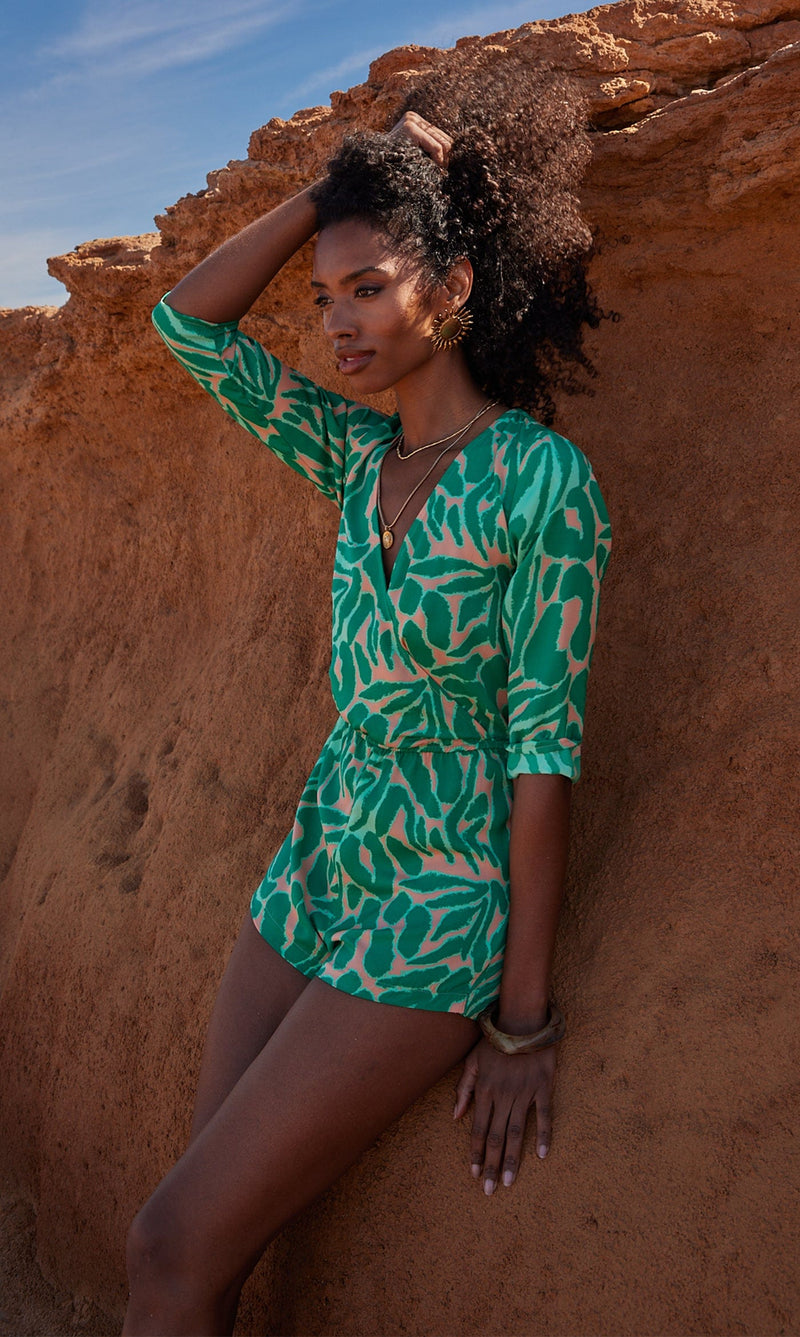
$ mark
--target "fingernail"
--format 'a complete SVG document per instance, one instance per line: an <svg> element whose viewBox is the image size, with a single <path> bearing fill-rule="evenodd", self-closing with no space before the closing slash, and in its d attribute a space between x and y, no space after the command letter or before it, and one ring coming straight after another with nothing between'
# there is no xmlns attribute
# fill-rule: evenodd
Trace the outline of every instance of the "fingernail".
<svg viewBox="0 0 800 1337"><path fill-rule="evenodd" d="M487 1178L484 1183L484 1191L487 1195L491 1195L494 1191L496 1184L494 1179Z"/></svg>
<svg viewBox="0 0 800 1337"><path fill-rule="evenodd" d="M480 1177L481 1169L481 1163L473 1163L471 1167L471 1172L473 1177L476 1178Z"/></svg>
<svg viewBox="0 0 800 1337"><path fill-rule="evenodd" d="M537 1149L537 1154L540 1158L544 1158L547 1154L548 1148L546 1144L540 1144Z"/></svg>
<svg viewBox="0 0 800 1337"><path fill-rule="evenodd" d="M514 1175L513 1171L507 1170L503 1172L502 1179L504 1186L509 1186L513 1183Z"/></svg>

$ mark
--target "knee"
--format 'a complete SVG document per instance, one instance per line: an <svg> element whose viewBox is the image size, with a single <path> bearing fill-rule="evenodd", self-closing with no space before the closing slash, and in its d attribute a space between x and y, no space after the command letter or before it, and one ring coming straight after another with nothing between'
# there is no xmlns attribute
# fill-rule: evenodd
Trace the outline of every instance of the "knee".
<svg viewBox="0 0 800 1337"><path fill-rule="evenodd" d="M171 1265L171 1251L169 1230L162 1214L147 1202L132 1220L126 1243L126 1257L128 1276L131 1286L142 1278L155 1273L165 1273Z"/></svg>
<svg viewBox="0 0 800 1337"><path fill-rule="evenodd" d="M180 1224L154 1199L150 1199L133 1220L128 1233L126 1248L127 1269L131 1295L177 1299L182 1295L189 1296L194 1290L189 1252Z"/></svg>
<svg viewBox="0 0 800 1337"><path fill-rule="evenodd" d="M229 1332L233 1329L240 1290L246 1274L228 1286L214 1281L195 1234L170 1208L157 1191L132 1222L127 1239L127 1263L130 1293L124 1332L129 1335L201 1332Z"/></svg>

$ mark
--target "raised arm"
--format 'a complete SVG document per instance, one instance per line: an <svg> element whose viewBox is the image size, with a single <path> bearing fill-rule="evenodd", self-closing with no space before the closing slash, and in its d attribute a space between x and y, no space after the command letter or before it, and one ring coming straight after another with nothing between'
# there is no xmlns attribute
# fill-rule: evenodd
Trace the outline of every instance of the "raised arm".
<svg viewBox="0 0 800 1337"><path fill-rule="evenodd" d="M169 293L168 304L180 312L210 322L239 321L292 255L313 236L317 229L316 207L310 199L310 186L248 226L220 246L186 275ZM391 132L392 136L408 139L417 144L441 166L445 165L452 141L450 137L415 113L409 112L400 119Z"/></svg>
<svg viewBox="0 0 800 1337"><path fill-rule="evenodd" d="M317 227L316 209L306 189L275 208L230 238L190 271L153 309L153 324L176 359L225 412L297 472L310 480L325 496L341 508L346 475L356 453L372 445L387 421L384 415L328 390L285 364L239 327L240 319L292 254L313 235Z"/></svg>
<svg viewBox="0 0 800 1337"><path fill-rule="evenodd" d="M313 236L317 228L316 210L308 187L247 226L225 242L191 270L169 293L166 303L181 313L209 322L220 323L240 320L292 255Z"/></svg>

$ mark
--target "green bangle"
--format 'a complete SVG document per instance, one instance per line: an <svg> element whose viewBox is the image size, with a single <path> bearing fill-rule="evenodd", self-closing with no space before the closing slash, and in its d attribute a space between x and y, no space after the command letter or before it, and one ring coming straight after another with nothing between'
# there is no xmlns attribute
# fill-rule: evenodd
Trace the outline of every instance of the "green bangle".
<svg viewBox="0 0 800 1337"><path fill-rule="evenodd" d="M563 1038L566 1029L564 1017L554 1003L550 1002L548 1006L548 1016L545 1025L537 1032L527 1035L512 1035L498 1030L494 1022L499 1003L494 1004L479 1015L477 1019L483 1033L491 1045L500 1052L509 1055L532 1052L551 1046Z"/></svg>

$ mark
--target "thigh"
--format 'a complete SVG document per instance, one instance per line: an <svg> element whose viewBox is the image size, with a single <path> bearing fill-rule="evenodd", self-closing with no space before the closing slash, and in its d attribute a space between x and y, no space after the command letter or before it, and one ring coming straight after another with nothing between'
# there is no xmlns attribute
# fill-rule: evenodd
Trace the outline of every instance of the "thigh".
<svg viewBox="0 0 800 1337"><path fill-rule="evenodd" d="M194 1139L217 1110L268 1040L308 983L308 977L287 963L261 936L247 913L220 984L208 1028L199 1075L190 1140Z"/></svg>
<svg viewBox="0 0 800 1337"><path fill-rule="evenodd" d="M393 1006L353 997L315 979L309 982L263 1049L158 1188L147 1207L156 1214L161 1232L177 1246L176 1267L202 1277L210 1292L220 1293L248 1268L285 1223L329 1186L407 1107L462 1058L478 1037L477 1023L462 1016Z"/></svg>

